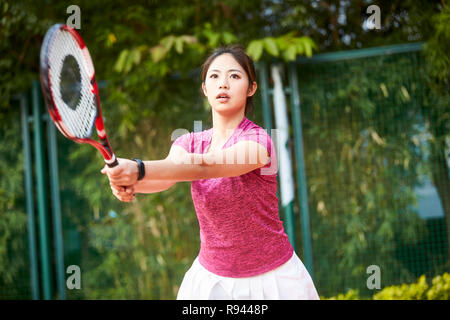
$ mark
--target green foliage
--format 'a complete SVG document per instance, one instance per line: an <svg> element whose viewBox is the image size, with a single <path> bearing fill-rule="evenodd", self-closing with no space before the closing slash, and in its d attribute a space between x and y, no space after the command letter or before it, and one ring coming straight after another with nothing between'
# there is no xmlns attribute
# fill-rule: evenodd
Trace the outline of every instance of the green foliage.
<svg viewBox="0 0 450 320"><path fill-rule="evenodd" d="M0 3L0 98L0 122L3 123L7 118L7 109L10 107L9 102L11 94L16 93L27 88L30 84L32 79L36 77L37 66L38 36L44 34L49 24L48 19L40 19L32 4L26 3L21 3L14 1L6 1L2 0Z"/></svg>
<svg viewBox="0 0 450 320"><path fill-rule="evenodd" d="M20 122L16 121L9 121L11 118L2 119L2 130L0 130L0 239L0 296L11 298L29 298L27 287L29 277L24 274L28 266L27 244L26 240L27 230L27 221L24 204L23 158L22 147L20 137ZM16 137L19 132L19 139Z"/></svg>
<svg viewBox="0 0 450 320"><path fill-rule="evenodd" d="M450 50L450 7L446 5L440 13L434 16L432 20L434 28L431 38L426 45L426 55L430 68L429 72L431 76L437 78L448 89L450 78L450 58L449 54Z"/></svg>
<svg viewBox="0 0 450 320"><path fill-rule="evenodd" d="M360 300L359 296L359 292L358 290L350 289L344 294L339 294L333 297L328 298L328 299L324 297L320 297L321 300Z"/></svg>
<svg viewBox="0 0 450 320"><path fill-rule="evenodd" d="M313 49L317 49L317 46L311 38L303 36L301 37L296 37L295 32L291 32L276 38L272 37L264 37L266 38L251 41L247 47L247 51L250 57L256 61L260 59L264 52L267 52L270 56L277 57L281 56L284 61L295 61L298 56L303 55L310 57L312 56Z"/></svg>
<svg viewBox="0 0 450 320"><path fill-rule="evenodd" d="M215 32L211 29L211 25L207 23L201 33L197 35L169 35L161 39L157 45L152 47L144 45L131 49L123 49L114 65L114 70L118 72L128 73L134 65L138 66L141 62L142 54L149 53L151 60L154 64L162 63L165 58L169 58L170 52L177 57L185 55L185 51L190 50L195 54L201 56L206 52L213 50L221 43L225 45L231 44L237 40L236 36L229 32ZM294 61L299 56L304 54L308 57L312 56L313 50L318 48L311 38L304 36L296 38L292 32L276 38L272 37L266 37L262 39L252 40L248 45L246 50L250 57L256 61L260 60L264 52L273 57L281 57L286 61ZM168 67L161 76L171 71Z"/></svg>
<svg viewBox="0 0 450 320"><path fill-rule="evenodd" d="M386 287L374 294L371 298L373 300L450 300L450 274L444 273L443 275L439 275L433 278L431 285L427 283L425 274L418 278L416 282L408 284L395 285ZM322 300L360 300L359 294L358 290L351 289L344 294L339 294L329 298L321 297Z"/></svg>
<svg viewBox="0 0 450 320"><path fill-rule="evenodd" d="M426 293L429 288L429 286L426 281L426 278L423 274L416 283L408 284L404 284L397 286L390 286L385 288L381 291L373 295L373 299L376 300L422 300L426 298Z"/></svg>
<svg viewBox="0 0 450 320"><path fill-rule="evenodd" d="M399 286L390 286L373 295L373 300L444 300L448 300L450 297L450 274L445 273L441 276L437 276L433 278L431 286L428 284L424 275L419 278L416 283L397 285Z"/></svg>
<svg viewBox="0 0 450 320"><path fill-rule="evenodd" d="M449 273L445 273L441 276L436 276L432 281L432 286L431 286L426 294L426 298L429 300L450 300L450 275Z"/></svg>

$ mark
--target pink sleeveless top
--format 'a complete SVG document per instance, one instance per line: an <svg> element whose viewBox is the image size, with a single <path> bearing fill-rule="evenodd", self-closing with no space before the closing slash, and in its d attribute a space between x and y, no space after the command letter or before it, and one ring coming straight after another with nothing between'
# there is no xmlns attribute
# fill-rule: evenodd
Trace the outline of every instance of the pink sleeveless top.
<svg viewBox="0 0 450 320"><path fill-rule="evenodd" d="M231 277L249 277L264 273L276 268L289 260L293 253L293 249L284 230L282 222L279 217L277 192L277 164L275 148L270 137L266 131L245 117L222 148L226 149L239 141L250 140L258 142L267 149L271 161L265 166L236 177L204 179L191 182L191 193L199 224L201 245L199 255L199 263L208 270L220 276ZM189 153L206 153L211 141L213 128L199 132L193 132L181 136L173 143L182 147Z"/></svg>

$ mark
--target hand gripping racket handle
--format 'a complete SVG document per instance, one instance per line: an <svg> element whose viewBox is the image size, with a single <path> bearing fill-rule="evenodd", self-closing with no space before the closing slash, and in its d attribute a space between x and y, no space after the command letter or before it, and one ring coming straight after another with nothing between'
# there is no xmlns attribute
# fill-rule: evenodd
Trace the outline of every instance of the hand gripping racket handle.
<svg viewBox="0 0 450 320"><path fill-rule="evenodd" d="M106 165L110 168L112 168L118 165L119 163L117 159L113 153L112 156L111 160L113 159L112 163L111 161L110 163L109 161L105 159L105 161ZM120 186L123 187L125 190L127 186Z"/></svg>
<svg viewBox="0 0 450 320"><path fill-rule="evenodd" d="M116 157L114 155L114 161L112 163L108 163L105 159L105 163L107 164L107 166L111 168L117 166L119 164Z"/></svg>

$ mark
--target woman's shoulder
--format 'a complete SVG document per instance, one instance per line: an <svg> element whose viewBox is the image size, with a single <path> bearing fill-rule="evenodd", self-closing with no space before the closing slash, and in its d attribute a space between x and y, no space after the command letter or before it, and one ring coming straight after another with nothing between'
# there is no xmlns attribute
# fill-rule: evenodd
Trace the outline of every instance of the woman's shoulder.
<svg viewBox="0 0 450 320"><path fill-rule="evenodd" d="M207 129L202 131L189 131L185 129L184 128L183 132L177 134L175 139L173 140L174 142L180 140L187 140L198 139L208 137L210 136L212 132L212 127L211 129Z"/></svg>
<svg viewBox="0 0 450 320"><path fill-rule="evenodd" d="M254 134L266 136L270 136L266 130L256 123L247 118L244 124L241 129L242 129L242 133L245 135L250 135Z"/></svg>
<svg viewBox="0 0 450 320"><path fill-rule="evenodd" d="M186 130L174 140L173 145L179 145L183 147L189 152L202 152L198 148L202 146L204 142L208 141L212 133L212 128L201 131L194 131L190 132Z"/></svg>
<svg viewBox="0 0 450 320"><path fill-rule="evenodd" d="M263 128L257 124L252 121L247 119L246 123L242 127L242 132L238 136L237 141L253 141L265 147L271 160L264 168L269 167L273 164L277 164L277 157L274 143L271 137L272 131L270 134Z"/></svg>
<svg viewBox="0 0 450 320"><path fill-rule="evenodd" d="M271 135L263 128L257 124L250 120L247 120L247 121L244 126L241 127L241 131L237 138L240 140L253 140L259 143L263 143L267 147L269 147L272 143Z"/></svg>

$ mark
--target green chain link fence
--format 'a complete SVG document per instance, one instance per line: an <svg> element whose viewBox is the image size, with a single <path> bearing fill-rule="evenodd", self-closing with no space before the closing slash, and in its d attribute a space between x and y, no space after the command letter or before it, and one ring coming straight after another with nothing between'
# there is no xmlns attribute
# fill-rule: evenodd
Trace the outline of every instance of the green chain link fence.
<svg viewBox="0 0 450 320"><path fill-rule="evenodd" d="M450 138L444 121L433 121L432 115L446 119L445 106L449 104L448 97L436 97L430 88L421 45L414 44L320 55L310 59L301 59L296 65L300 93L309 207L310 213L315 282L321 296L330 296L357 288L363 296L370 296L377 291L367 288L367 268L373 264L380 268L381 288L394 284L414 282L421 274L429 278L449 271L447 229L445 216L450 215L449 208L444 208L444 200L448 201L450 187L448 175L432 175L435 167L448 168L450 157L440 158L433 155L433 145L445 145L441 141ZM432 128L438 122L445 128ZM445 132L442 136L433 135L433 132Z"/></svg>

